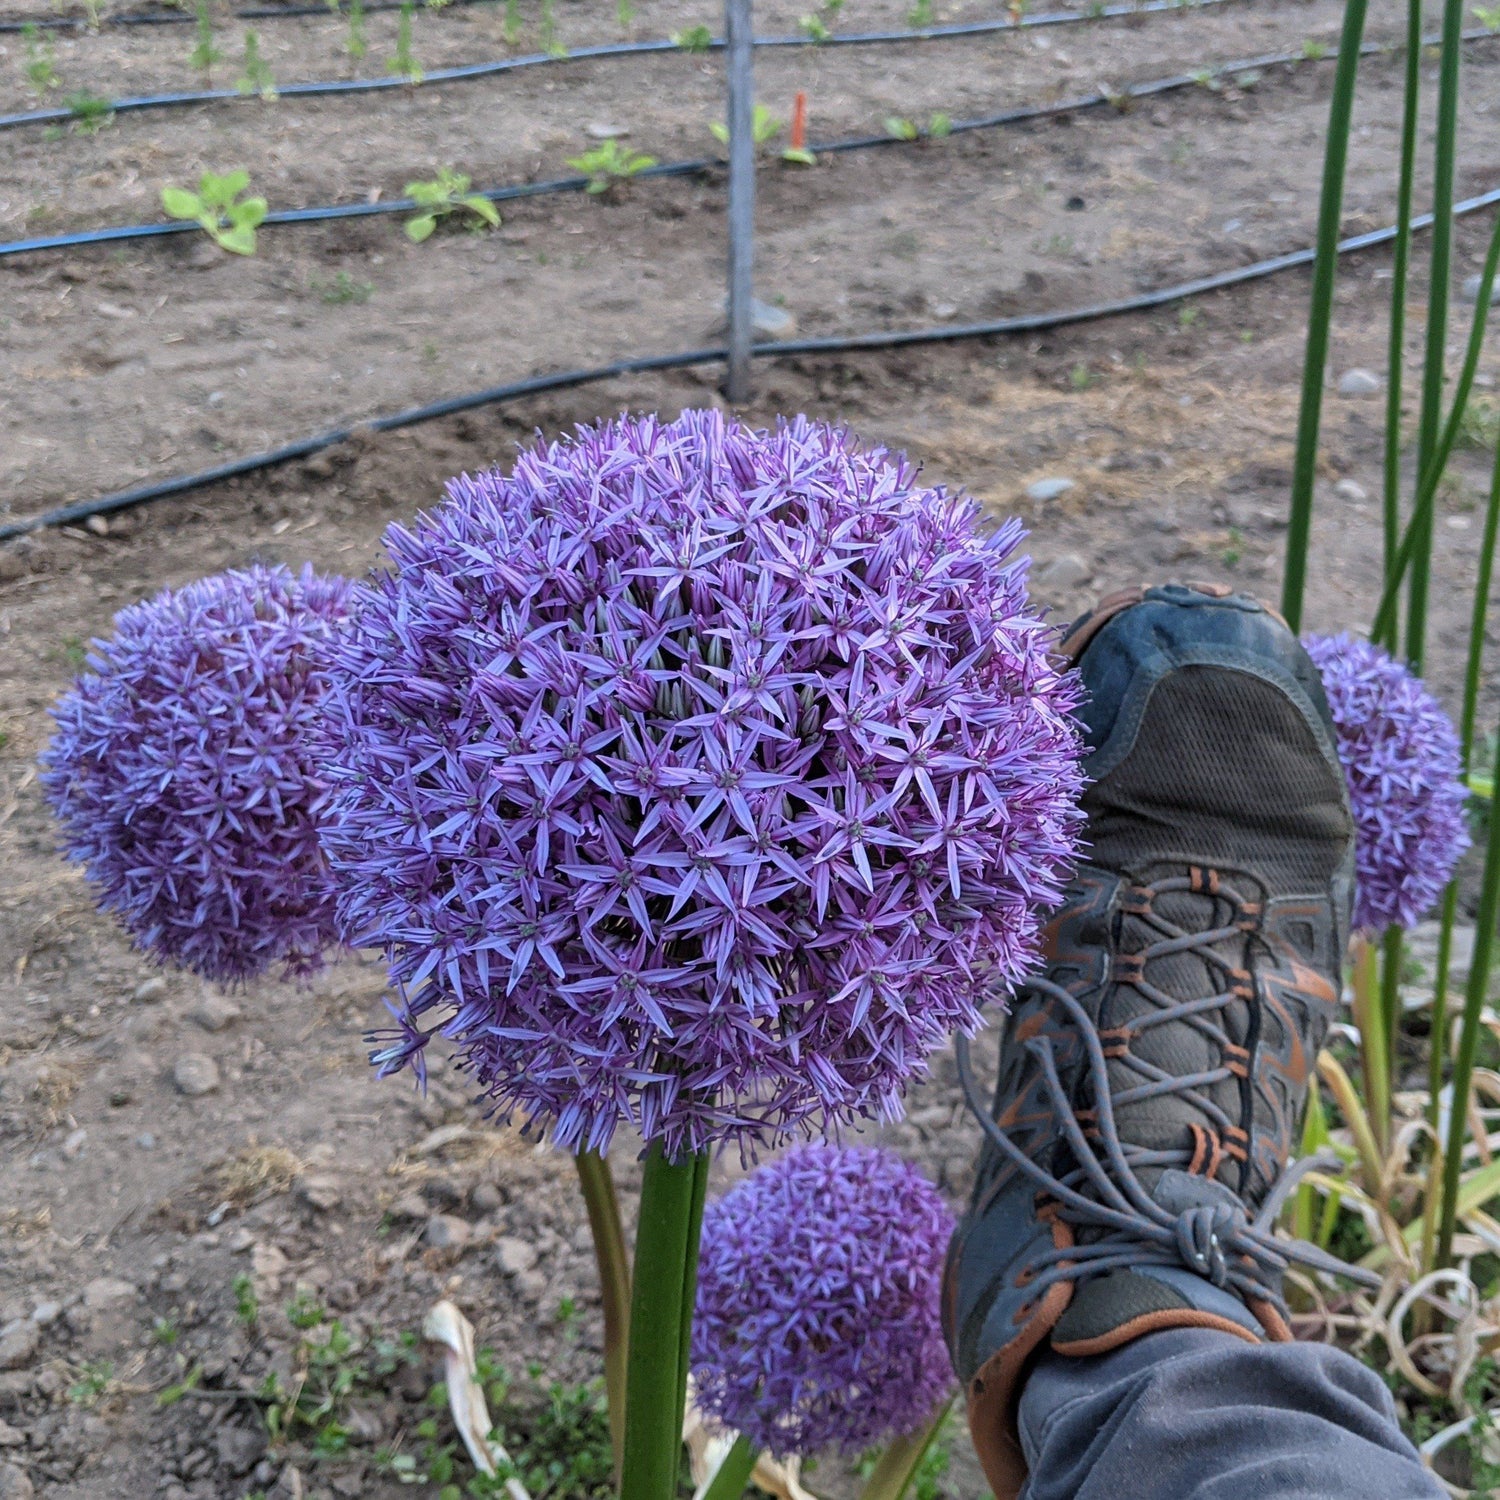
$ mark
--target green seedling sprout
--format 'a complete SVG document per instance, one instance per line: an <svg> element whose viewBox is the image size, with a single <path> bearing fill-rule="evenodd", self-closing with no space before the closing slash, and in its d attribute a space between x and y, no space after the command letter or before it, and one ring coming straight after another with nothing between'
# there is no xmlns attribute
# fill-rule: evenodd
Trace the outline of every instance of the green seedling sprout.
<svg viewBox="0 0 1500 1500"><path fill-rule="evenodd" d="M42 36L34 22L28 22L21 28L25 51L24 71L29 82L36 92L43 93L60 85L55 70L55 53L51 38Z"/></svg>
<svg viewBox="0 0 1500 1500"><path fill-rule="evenodd" d="M96 134L113 121L114 113L110 101L94 94L85 89L69 95L64 101L78 130L90 135Z"/></svg>
<svg viewBox="0 0 1500 1500"><path fill-rule="evenodd" d="M361 59L367 54L368 48L365 30L365 14L363 0L350 0L350 7L348 19L348 30L345 42L345 50L350 57L357 61Z"/></svg>
<svg viewBox="0 0 1500 1500"><path fill-rule="evenodd" d="M1312 39L1307 39L1302 43L1301 52L1304 59L1312 61L1321 60L1327 56L1329 49L1326 43Z"/></svg>
<svg viewBox="0 0 1500 1500"><path fill-rule="evenodd" d="M933 113L930 117L926 133L929 138L936 139L944 139L952 133L953 123L950 115L942 110Z"/></svg>
<svg viewBox="0 0 1500 1500"><path fill-rule="evenodd" d="M404 225L408 239L420 244L432 235L440 219L459 213L472 214L477 222L470 221L470 228L478 232L485 227L498 227L501 221L499 213L488 199L470 192L471 178L467 175L443 167L435 179L408 183L404 191L420 211Z"/></svg>
<svg viewBox="0 0 1500 1500"><path fill-rule="evenodd" d="M424 74L413 53L412 46L412 19L414 8L410 0L403 0L399 14L396 56L387 63L387 72L403 77L412 84L420 83Z"/></svg>
<svg viewBox="0 0 1500 1500"><path fill-rule="evenodd" d="M921 132L919 126L910 118L895 116L888 116L883 121L883 128L888 136L896 140L913 141L919 139Z"/></svg>
<svg viewBox="0 0 1500 1500"><path fill-rule="evenodd" d="M799 28L808 39L816 44L824 43L831 39L832 33L822 18L814 14L807 14L800 18L798 24Z"/></svg>
<svg viewBox="0 0 1500 1500"><path fill-rule="evenodd" d="M925 29L933 25L934 17L933 0L916 0L907 17L909 28L916 30Z"/></svg>
<svg viewBox="0 0 1500 1500"><path fill-rule="evenodd" d="M755 146L762 146L773 140L783 130L785 122L775 117L769 109L759 103L753 107L752 122L752 138ZM709 124L710 131L721 144L727 146L729 142L729 129L726 123L716 121Z"/></svg>
<svg viewBox="0 0 1500 1500"><path fill-rule="evenodd" d="M542 0L540 40L543 50L554 59L568 56L567 48L557 38L555 14L553 0Z"/></svg>
<svg viewBox="0 0 1500 1500"><path fill-rule="evenodd" d="M508 46L513 47L519 43L521 32L521 21L519 0L505 0L505 7L503 29L504 40Z"/></svg>
<svg viewBox="0 0 1500 1500"><path fill-rule="evenodd" d="M592 195L603 195L617 183L627 181L639 173L656 164L656 158L622 146L618 140L610 139L578 157L568 159L567 164L588 177L586 191Z"/></svg>
<svg viewBox="0 0 1500 1500"><path fill-rule="evenodd" d="M249 186L249 174L242 169L220 175L207 171L201 176L197 193L173 186L163 186L161 196L164 209L172 219L195 221L225 251L247 257L256 251L256 229L265 218L267 210L266 199L258 197L239 199Z"/></svg>
<svg viewBox="0 0 1500 1500"><path fill-rule="evenodd" d="M254 29L247 29L244 36L243 72L236 85L238 92L245 96L258 95L266 101L275 100L278 96L271 70L260 53L258 37Z"/></svg>
<svg viewBox="0 0 1500 1500"><path fill-rule="evenodd" d="M213 23L207 0L197 0L195 11L196 23L196 41L189 58L189 66L203 73L206 82L211 83L213 66L223 60L223 54L214 46Z"/></svg>
<svg viewBox="0 0 1500 1500"><path fill-rule="evenodd" d="M618 25L622 31L628 31L636 17L636 12L631 0L617 0L616 12Z"/></svg>
<svg viewBox="0 0 1500 1500"><path fill-rule="evenodd" d="M1489 32L1495 32L1500 31L1500 5L1490 7L1476 6L1471 13L1482 27Z"/></svg>
<svg viewBox="0 0 1500 1500"><path fill-rule="evenodd" d="M700 53L708 51L712 44L713 38L710 28L702 23L671 33L670 39L675 46L690 53Z"/></svg>

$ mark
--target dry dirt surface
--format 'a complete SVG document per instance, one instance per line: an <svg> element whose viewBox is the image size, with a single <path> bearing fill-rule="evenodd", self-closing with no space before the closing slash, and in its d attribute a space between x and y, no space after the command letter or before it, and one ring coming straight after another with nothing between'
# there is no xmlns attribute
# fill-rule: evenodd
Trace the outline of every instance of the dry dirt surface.
<svg viewBox="0 0 1500 1500"><path fill-rule="evenodd" d="M436 1495L436 1480L405 1486L394 1453L429 1471L432 1362L403 1340L439 1296L455 1299L513 1377L516 1421L535 1422L549 1381L573 1388L598 1371L600 1310L586 1226L566 1158L482 1123L459 1078L438 1074L428 1095L369 1077L362 1034L383 1019L379 964L351 957L304 990L264 982L232 996L151 968L93 908L80 874L60 863L35 776L52 702L118 608L157 589L255 559L357 573L379 562L382 527L435 500L447 475L509 460L520 440L622 410L724 403L710 368L609 382L347 443L308 461L0 548L0 1498ZM407 244L394 220L265 231L255 260L229 259L197 237L0 260L0 513L4 518L209 464L325 427L517 376L699 343L718 313L723 183L712 175L508 206L500 232ZM1036 594L1061 615L1139 578L1196 577L1277 593L1307 282L1295 272L1184 305L1021 338L886 353L773 359L758 368L751 421L797 410L841 420L1030 524ZM768 163L761 182L759 289L812 333L853 332L1067 305L1141 290L1308 242L1329 68L1314 63L1032 127L832 157L808 172ZM629 144L664 158L699 153L718 110L719 62L674 54L347 101L253 103L121 116L97 135L5 134L0 236L153 218L158 185L243 162L277 206L353 200L452 162L483 184L555 175L601 122L630 128ZM884 114L961 116L1331 37L1338 9L1326 0L1247 0L1222 7L958 43L762 54L760 93L783 115L796 88L810 91L815 139L877 128ZM1378 573L1380 396L1329 394L1308 609L1313 629L1356 628L1370 618ZM1455 700L1487 457L1465 446L1442 496L1430 678ZM190 27L107 28L56 39L64 85L107 93L189 85ZM340 1408L342 1439L308 1426L269 1442L256 1390L323 1378L307 1351L335 1317L352 1341L361 1379ZM878 1131L960 1199L977 1144L943 1056L900 1124ZM1391 218L1397 61L1367 61L1348 203L1351 229ZM1382 369L1388 258L1376 250L1344 265L1332 374ZM1486 150L1500 106L1500 47L1479 43L1465 75L1462 189L1482 192L1500 181ZM416 44L426 66L505 54L502 15L486 5L418 16ZM319 18L258 23L278 77L336 76L343 23ZM617 34L613 16L565 0L557 24L569 45ZM632 30L655 36L712 16L643 2ZM965 1438L956 1432L946 1495L983 1493ZM0 110L26 104L14 34L4 37ZM900 23L901 8L852 0L837 25ZM1474 437L1493 419L1500 360L1483 361ZM1475 271L1487 223L1461 228L1456 281ZM849 1475L827 1461L813 1488L848 1494ZM624 1141L615 1152L628 1210L637 1168ZM391 18L371 17L372 60L391 47ZM767 6L763 30L793 30L798 10ZM1390 35L1397 15L1381 2L1371 29Z"/></svg>

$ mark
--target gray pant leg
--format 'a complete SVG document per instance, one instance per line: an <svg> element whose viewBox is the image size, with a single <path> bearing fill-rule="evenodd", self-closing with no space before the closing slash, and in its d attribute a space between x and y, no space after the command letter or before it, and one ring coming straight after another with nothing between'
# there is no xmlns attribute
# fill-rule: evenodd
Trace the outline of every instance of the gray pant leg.
<svg viewBox="0 0 1500 1500"><path fill-rule="evenodd" d="M1019 1407L1019 1432L1032 1475L1020 1500L1444 1500L1445 1492L1400 1431L1389 1392L1377 1375L1341 1351L1315 1343L1253 1345L1215 1330L1188 1328L1153 1333L1107 1355L1084 1359L1045 1354L1028 1379Z"/></svg>

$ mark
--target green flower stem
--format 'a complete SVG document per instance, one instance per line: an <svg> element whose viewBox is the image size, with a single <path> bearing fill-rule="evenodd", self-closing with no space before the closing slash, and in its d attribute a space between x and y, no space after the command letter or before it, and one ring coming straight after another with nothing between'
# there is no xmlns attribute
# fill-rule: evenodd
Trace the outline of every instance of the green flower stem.
<svg viewBox="0 0 1500 1500"><path fill-rule="evenodd" d="M860 1500L902 1500L919 1466L946 1423L955 1397L951 1394L939 1407L925 1427L911 1434L893 1439L885 1448L861 1491Z"/></svg>
<svg viewBox="0 0 1500 1500"><path fill-rule="evenodd" d="M1468 1126L1470 1083L1486 997L1497 922L1500 918L1500 818L1492 808L1475 930L1474 946L1466 994L1458 1051L1454 1066L1449 1130L1444 1155L1444 1170L1437 1267L1451 1265L1452 1243L1455 1231L1463 1145ZM1500 738L1493 772L1500 785Z"/></svg>
<svg viewBox="0 0 1500 1500"><path fill-rule="evenodd" d="M1480 295L1450 413L1439 438L1431 462L1420 470L1416 501L1398 551L1387 576L1370 633L1371 640L1382 640L1387 630L1393 629L1400 584L1424 536L1423 527L1430 528L1436 493L1458 433L1473 383L1483 342L1493 288L1500 259L1500 219L1496 220L1481 276Z"/></svg>
<svg viewBox="0 0 1500 1500"><path fill-rule="evenodd" d="M1417 472L1421 481L1435 484L1443 462L1436 462L1446 361L1447 319L1452 260L1457 117L1464 0L1445 0L1442 24L1434 170L1432 242L1422 394L1418 430ZM1421 518L1412 517L1419 530L1412 560L1406 635L1406 655L1414 671L1420 675L1425 648L1426 618L1433 539L1433 520L1430 508Z"/></svg>
<svg viewBox="0 0 1500 1500"><path fill-rule="evenodd" d="M1390 1116L1390 1052L1384 1027L1384 1007L1381 1002L1375 947L1366 937L1356 936L1353 945L1353 1015L1360 1037L1360 1058L1365 1090L1366 1107L1378 1159L1384 1155Z"/></svg>
<svg viewBox="0 0 1500 1500"><path fill-rule="evenodd" d="M1421 0L1408 0L1404 93L1396 233L1393 255L1385 432L1384 437L1383 534L1384 572L1389 576L1398 543L1400 523L1400 433L1405 351L1406 307L1412 237L1411 228L1419 106L1423 16ZM1394 629L1390 639L1379 643L1394 651Z"/></svg>
<svg viewBox="0 0 1500 1500"><path fill-rule="evenodd" d="M740 1500L756 1464L757 1452L743 1434L739 1434L703 1492L701 1500Z"/></svg>
<svg viewBox="0 0 1500 1500"><path fill-rule="evenodd" d="M696 1155L669 1162L655 1143L646 1154L637 1231L626 1383L626 1422L620 1500L675 1500L682 1439L684 1294L691 1267L696 1264L698 1247L693 1230L695 1200L700 1193L699 1174L704 1170L705 1156Z"/></svg>
<svg viewBox="0 0 1500 1500"><path fill-rule="evenodd" d="M607 1159L598 1152L583 1151L575 1159L580 1188L587 1210L602 1294L604 1329L604 1366L609 1422L617 1482L623 1458L626 1396L626 1361L628 1348L631 1284L629 1261L613 1177Z"/></svg>
<svg viewBox="0 0 1500 1500"><path fill-rule="evenodd" d="M695 1308L701 1234L709 1172L709 1154L703 1151L696 1158L688 1225L688 1254L683 1273L678 1356L678 1391L676 1429L680 1436L684 1428L687 1382L690 1369L690 1345L692 1322Z"/></svg>
<svg viewBox="0 0 1500 1500"><path fill-rule="evenodd" d="M1324 380L1327 363L1340 233L1344 182L1354 98L1368 0L1347 0L1334 81L1326 145L1293 476L1281 612L1295 632L1301 630Z"/></svg>
<svg viewBox="0 0 1500 1500"><path fill-rule="evenodd" d="M1495 551L1500 532L1500 445L1497 445L1476 574L1460 724L1461 763L1464 774L1470 770L1485 640L1485 629L1492 583ZM1457 913L1457 881L1450 881L1444 893L1436 968L1431 1026L1429 1093L1429 1119L1436 1130L1447 1045L1447 997L1453 930Z"/></svg>
<svg viewBox="0 0 1500 1500"><path fill-rule="evenodd" d="M1385 1069L1384 1096L1388 1101L1394 1091L1402 1022L1400 992L1400 983L1403 964L1403 929L1393 925L1383 934L1380 980L1380 1002L1385 1049L1384 1065ZM1384 1116L1379 1129L1383 1149L1387 1145Z"/></svg>

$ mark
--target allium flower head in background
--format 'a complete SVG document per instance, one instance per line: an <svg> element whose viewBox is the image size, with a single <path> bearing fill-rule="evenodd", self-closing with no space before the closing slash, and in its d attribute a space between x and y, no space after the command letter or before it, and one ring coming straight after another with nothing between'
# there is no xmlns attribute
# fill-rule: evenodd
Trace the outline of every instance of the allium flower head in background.
<svg viewBox="0 0 1500 1500"><path fill-rule="evenodd" d="M309 972L336 938L333 882L314 822L324 796L310 734L327 681L324 666L329 638L347 610L348 580L258 567L222 573L131 606L116 616L112 638L94 642L87 669L53 709L57 730L43 757L43 785L63 828L66 854L83 865L103 908L118 917L142 950L216 981L237 982L281 963L289 973Z"/></svg>
<svg viewBox="0 0 1500 1500"><path fill-rule="evenodd" d="M699 1408L779 1457L837 1447L850 1454L918 1429L930 1418L953 1379L940 1328L938 1289L953 1220L939 1193L918 1171L884 1148L800 1145L745 1178L705 1210L690 1360Z"/></svg>
<svg viewBox="0 0 1500 1500"><path fill-rule="evenodd" d="M404 998L398 1030L374 1057L383 1070L419 1063L426 1037L441 1030L500 1113L518 1107L571 1149L602 1148L625 1120L673 1157L720 1139L777 1141L800 1127L896 1112L904 1083L955 1027L973 1029L982 998L1026 967L1035 952L1039 910L1057 899L1077 828L1076 686L1048 660L1051 632L1028 606L1015 522L982 536L974 503L916 485L907 464L804 418L758 433L707 411L620 420L523 453L513 471L453 480L444 505L385 538L394 571L359 588L355 627L340 636L329 715L334 796L325 834L352 940L385 946Z"/></svg>
<svg viewBox="0 0 1500 1500"><path fill-rule="evenodd" d="M1470 841L1465 821L1460 742L1451 720L1419 679L1377 645L1344 634L1331 637L1307 636L1303 643L1321 674L1336 729L1340 757L1346 771L1356 825L1357 888L1353 919L1355 928L1375 932L1392 924L1410 928L1432 907Z"/></svg>

